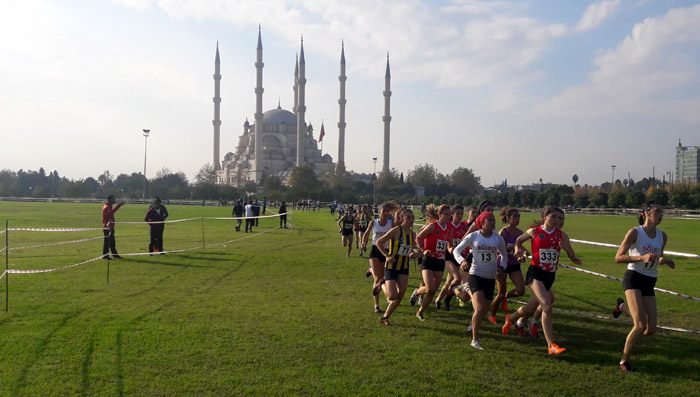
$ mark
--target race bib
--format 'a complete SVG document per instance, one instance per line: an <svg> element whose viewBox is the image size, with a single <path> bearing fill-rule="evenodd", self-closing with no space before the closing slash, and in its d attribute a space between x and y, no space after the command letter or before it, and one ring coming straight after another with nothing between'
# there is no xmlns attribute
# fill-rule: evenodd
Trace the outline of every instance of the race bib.
<svg viewBox="0 0 700 397"><path fill-rule="evenodd" d="M559 260L559 254L558 250L552 249L539 249L539 262L542 264L549 264L551 265L558 264Z"/></svg>
<svg viewBox="0 0 700 397"><path fill-rule="evenodd" d="M367 225L367 221L365 220L360 220L359 223L360 227L365 228Z"/></svg>
<svg viewBox="0 0 700 397"><path fill-rule="evenodd" d="M398 250L397 255L406 257L410 255L412 251L412 247L411 245L401 244Z"/></svg>
<svg viewBox="0 0 700 397"><path fill-rule="evenodd" d="M453 248L456 248L459 244L461 241L461 239L455 238L452 240L453 244Z"/></svg>
<svg viewBox="0 0 700 397"><path fill-rule="evenodd" d="M448 242L444 240L437 240L436 243L436 251L439 252L444 252L447 250L448 246Z"/></svg>
<svg viewBox="0 0 700 397"><path fill-rule="evenodd" d="M353 226L352 223L345 223L344 225L344 229L346 229L347 230L352 229Z"/></svg>
<svg viewBox="0 0 700 397"><path fill-rule="evenodd" d="M658 263L659 265L659 260L657 259L656 261L652 262L637 262L637 265L642 269L646 271L657 271Z"/></svg>
<svg viewBox="0 0 700 397"><path fill-rule="evenodd" d="M497 253L495 252L483 250L475 250L473 254L473 258L474 262L485 264L496 264Z"/></svg>

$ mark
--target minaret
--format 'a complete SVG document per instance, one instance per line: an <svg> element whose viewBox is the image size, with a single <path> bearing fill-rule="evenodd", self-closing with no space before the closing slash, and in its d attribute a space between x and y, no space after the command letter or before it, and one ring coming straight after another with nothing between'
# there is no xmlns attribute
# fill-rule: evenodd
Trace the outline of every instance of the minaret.
<svg viewBox="0 0 700 397"><path fill-rule="evenodd" d="M300 54L298 63L297 92L298 99L297 110L297 157L296 166L303 166L305 162L304 156L305 152L304 144L306 139L306 135L305 112L306 108L305 103L305 86L306 82L305 73L305 64L303 42L303 37L302 35Z"/></svg>
<svg viewBox="0 0 700 397"><path fill-rule="evenodd" d="M263 164L262 145L263 121L263 113L262 109L263 103L263 69L264 65L263 61L261 35L261 29L259 25L259 30L257 48L257 56L255 64L256 72L256 85L255 89L256 99L256 110L254 123L255 141L255 145L254 154L255 158L253 170L254 174L251 179L257 183L260 181L264 168Z"/></svg>
<svg viewBox="0 0 700 397"><path fill-rule="evenodd" d="M338 153L338 164L344 164L344 153L345 129L346 125L345 118L345 107L346 103L345 94L345 83L347 79L345 72L346 72L346 65L344 51L344 42L341 45L340 74L339 79L340 85L339 112L339 119L338 126L339 130Z"/></svg>
<svg viewBox="0 0 700 397"><path fill-rule="evenodd" d="M218 41L217 41L215 61L215 72L213 76L215 82L214 86L215 94L213 99L214 105L214 121L213 119L214 133L213 158L213 167L215 171L221 170L221 164L219 156L220 154L220 128L221 124L220 115L220 104L221 100L220 93L220 83L221 79L220 68L220 61L218 45Z"/></svg>
<svg viewBox="0 0 700 397"><path fill-rule="evenodd" d="M383 165L382 172L389 172L390 140L390 124L391 120L390 111L390 99L391 95L390 82L391 78L390 74L389 57L389 53L387 53L387 61L385 77L385 89L383 93L385 105L384 110L385 113L383 117L384 127L384 142Z"/></svg>
<svg viewBox="0 0 700 397"><path fill-rule="evenodd" d="M298 109L298 69L298 55L297 53L295 60L294 82L293 88L294 94L294 99L293 112L296 116Z"/></svg>

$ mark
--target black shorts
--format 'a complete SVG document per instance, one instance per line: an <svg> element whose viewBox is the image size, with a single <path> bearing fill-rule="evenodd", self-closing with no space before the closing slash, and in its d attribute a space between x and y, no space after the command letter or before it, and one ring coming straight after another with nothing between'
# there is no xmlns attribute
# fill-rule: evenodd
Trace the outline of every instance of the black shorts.
<svg viewBox="0 0 700 397"><path fill-rule="evenodd" d="M553 284L555 280L556 272L548 272L537 267L531 264L528 268L526 275L526 285L530 285L534 280L539 280L543 283L547 291L550 291Z"/></svg>
<svg viewBox="0 0 700 397"><path fill-rule="evenodd" d="M375 258L379 259L380 262L384 263L386 262L386 258L379 250L375 245L372 245L370 252L369 259Z"/></svg>
<svg viewBox="0 0 700 397"><path fill-rule="evenodd" d="M521 272L521 265L519 262L518 264L512 265L507 265L507 266L504 271L508 274L515 272Z"/></svg>
<svg viewBox="0 0 700 397"><path fill-rule="evenodd" d="M493 300L494 294L495 283L496 279L489 279L485 278L475 275L470 274L468 280L468 284L472 294L476 293L478 291L483 291L486 300Z"/></svg>
<svg viewBox="0 0 700 397"><path fill-rule="evenodd" d="M623 287L624 291L632 289L640 290L643 296L655 296L654 288L657 280L657 278L644 275L640 273L633 270L627 270L624 275L623 282Z"/></svg>
<svg viewBox="0 0 700 397"><path fill-rule="evenodd" d="M384 279L387 280L397 280L399 279L399 275L404 275L408 276L409 274L409 270L410 269L406 268L400 270L396 270L387 268L385 268L385 272Z"/></svg>
<svg viewBox="0 0 700 397"><path fill-rule="evenodd" d="M428 256L424 256L422 263L422 270L430 270L436 272L444 272L445 268L445 259L438 259Z"/></svg>
<svg viewBox="0 0 700 397"><path fill-rule="evenodd" d="M343 228L342 231L342 236L353 236L353 230L351 229L347 229Z"/></svg>
<svg viewBox="0 0 700 397"><path fill-rule="evenodd" d="M445 253L445 261L450 261L458 265L460 265L459 264L453 254L448 251L448 252Z"/></svg>

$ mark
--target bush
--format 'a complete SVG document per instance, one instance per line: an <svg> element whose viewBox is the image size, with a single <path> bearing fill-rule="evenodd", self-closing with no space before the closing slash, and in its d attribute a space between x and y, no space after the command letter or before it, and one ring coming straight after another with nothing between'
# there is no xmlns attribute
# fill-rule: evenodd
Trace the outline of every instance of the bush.
<svg viewBox="0 0 700 397"><path fill-rule="evenodd" d="M598 192L593 198L591 203L596 207L605 207L608 203L608 194L605 192Z"/></svg>
<svg viewBox="0 0 700 397"><path fill-rule="evenodd" d="M669 196L667 191L666 190L657 188L658 189L653 189L649 194L647 198L650 201L654 201L659 204L663 206L668 205L669 200Z"/></svg>
<svg viewBox="0 0 700 397"><path fill-rule="evenodd" d="M635 190L630 192L626 195L625 204L628 208L635 208L640 207L645 203L646 198L643 192L638 190Z"/></svg>
<svg viewBox="0 0 700 397"><path fill-rule="evenodd" d="M612 208L618 208L622 207L625 203L626 201L626 197L625 193L618 191L616 191L611 194L608 199L608 206Z"/></svg>

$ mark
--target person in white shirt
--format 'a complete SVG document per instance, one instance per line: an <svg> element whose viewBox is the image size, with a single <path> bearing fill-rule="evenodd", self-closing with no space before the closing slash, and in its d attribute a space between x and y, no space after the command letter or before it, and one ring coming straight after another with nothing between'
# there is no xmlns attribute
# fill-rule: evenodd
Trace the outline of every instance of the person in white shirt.
<svg viewBox="0 0 700 397"><path fill-rule="evenodd" d="M248 233L250 229L251 233L252 232L254 223L255 222L252 201L248 201L246 205L245 204L246 221L245 232Z"/></svg>

